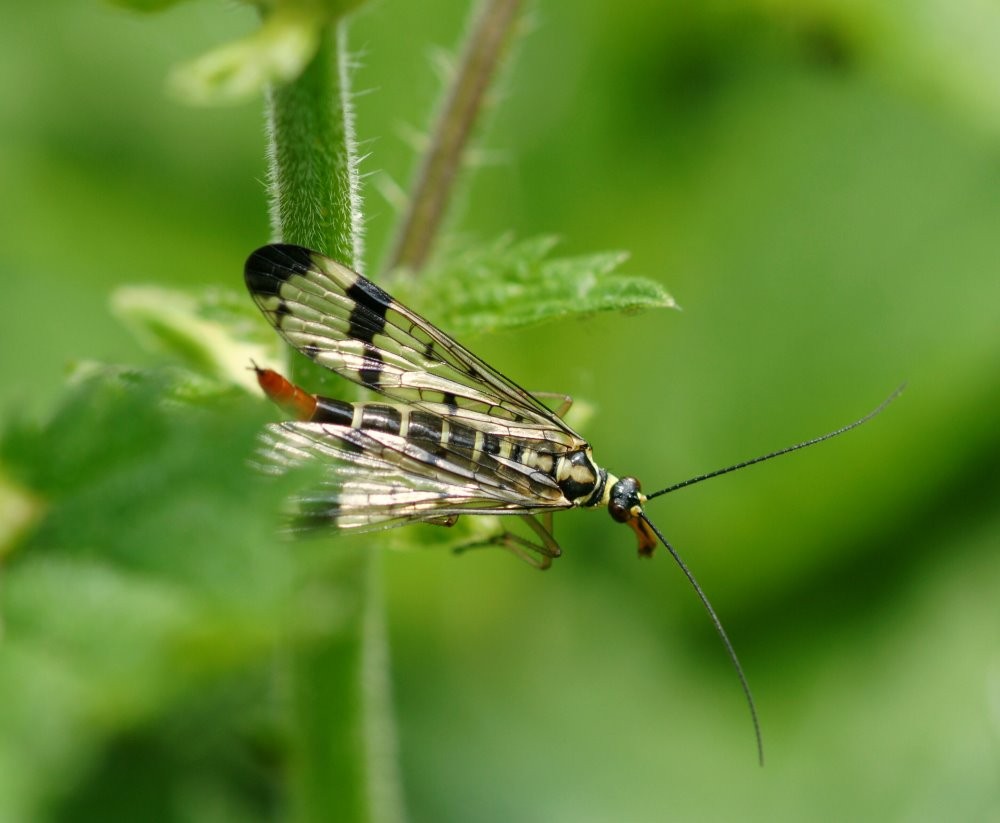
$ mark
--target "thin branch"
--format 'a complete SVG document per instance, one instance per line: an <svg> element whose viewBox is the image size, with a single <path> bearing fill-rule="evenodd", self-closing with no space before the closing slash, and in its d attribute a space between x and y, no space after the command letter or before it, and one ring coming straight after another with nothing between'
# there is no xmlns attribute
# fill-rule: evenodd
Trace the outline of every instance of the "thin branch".
<svg viewBox="0 0 1000 823"><path fill-rule="evenodd" d="M453 185L461 164L463 153L483 104L485 94L501 60L506 43L518 17L521 0L485 0L472 26L452 85L447 94L433 132L429 149L418 172L407 212L404 216L390 256L389 268L404 267L418 271L426 262L441 224Z"/></svg>

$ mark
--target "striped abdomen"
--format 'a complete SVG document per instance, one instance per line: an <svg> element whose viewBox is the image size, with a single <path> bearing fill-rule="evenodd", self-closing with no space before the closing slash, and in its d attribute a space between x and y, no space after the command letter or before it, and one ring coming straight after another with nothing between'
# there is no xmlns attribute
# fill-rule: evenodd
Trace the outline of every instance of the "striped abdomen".
<svg viewBox="0 0 1000 823"><path fill-rule="evenodd" d="M589 506L600 504L608 473L596 466L587 448L559 454L534 448L534 443L476 428L453 418L432 413L409 405L374 402L350 402L309 394L272 370L257 368L257 376L261 387L272 400L301 421L342 426L376 436L381 433L400 437L426 451L430 459L475 473L477 466L488 466L490 472L523 485L526 477L542 505Z"/></svg>

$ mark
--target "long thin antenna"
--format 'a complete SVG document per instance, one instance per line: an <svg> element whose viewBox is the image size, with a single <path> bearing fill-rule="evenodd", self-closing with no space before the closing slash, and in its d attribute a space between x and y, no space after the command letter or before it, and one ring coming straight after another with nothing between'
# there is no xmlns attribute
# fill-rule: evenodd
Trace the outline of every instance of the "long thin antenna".
<svg viewBox="0 0 1000 823"><path fill-rule="evenodd" d="M861 418L849 424L820 436L780 449L776 451L689 479L675 484L645 496L648 500L706 480L715 477L753 465L827 440L845 433L869 421L881 412L902 393L906 386L905 382L896 389L876 408Z"/></svg>
<svg viewBox="0 0 1000 823"><path fill-rule="evenodd" d="M754 700L747 680L734 648L713 607L694 576L677 552L658 529L648 518L644 513L640 512L639 516L654 532L669 552L686 577L704 606L728 654L739 679L749 707L755 733L760 766L764 766L764 756L761 730Z"/></svg>

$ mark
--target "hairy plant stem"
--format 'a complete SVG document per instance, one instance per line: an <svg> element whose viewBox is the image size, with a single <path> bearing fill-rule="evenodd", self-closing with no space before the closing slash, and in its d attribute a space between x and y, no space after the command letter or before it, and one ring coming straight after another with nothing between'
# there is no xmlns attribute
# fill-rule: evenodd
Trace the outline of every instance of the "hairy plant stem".
<svg viewBox="0 0 1000 823"><path fill-rule="evenodd" d="M517 21L521 0L484 0L468 33L454 80L446 95L432 132L431 141L417 174L408 207L401 222L387 268L404 267L416 271L425 264L440 228L453 186L461 165L463 153L483 104L487 89L498 68L510 33Z"/></svg>
<svg viewBox="0 0 1000 823"><path fill-rule="evenodd" d="M269 124L271 172L272 224L278 239L318 250L339 261L356 268L362 261L359 197L354 150L353 115L350 106L344 22L323 35L316 55L297 79L271 91Z"/></svg>
<svg viewBox="0 0 1000 823"><path fill-rule="evenodd" d="M340 541L334 548L336 560L319 573L322 578L303 582L303 590L312 591L341 617L308 644L294 644L288 663L290 720L289 793L293 819L305 823L334 820L389 823L403 819L400 784L396 773L394 722L391 713L387 644L377 554L350 541ZM360 209L346 51L346 25L342 20L324 30L318 51L299 78L271 92L268 111L272 221L275 238L320 251L357 269L361 262ZM329 372L298 356L290 366L291 379L321 392L330 385Z"/></svg>

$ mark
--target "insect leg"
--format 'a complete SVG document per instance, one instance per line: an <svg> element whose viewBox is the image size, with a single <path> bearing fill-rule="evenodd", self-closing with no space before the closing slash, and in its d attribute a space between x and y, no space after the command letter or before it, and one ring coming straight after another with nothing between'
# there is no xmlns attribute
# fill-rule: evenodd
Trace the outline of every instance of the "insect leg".
<svg viewBox="0 0 1000 823"><path fill-rule="evenodd" d="M520 515L521 519L527 523L538 536L541 542L537 543L514 533L505 528L491 537L456 547L453 552L460 553L476 548L499 547L509 551L522 560L540 570L549 569L552 559L561 555L561 549L548 528L530 515ZM543 515L551 524L551 512Z"/></svg>
<svg viewBox="0 0 1000 823"><path fill-rule="evenodd" d="M552 519L552 512L547 512L542 515L548 520L546 526L539 522L534 516L528 515L522 515L521 518L532 528L542 541L542 546L538 547L538 551L549 558L555 558L561 556L562 551L558 543L555 539L552 533L551 523Z"/></svg>
<svg viewBox="0 0 1000 823"><path fill-rule="evenodd" d="M567 394L556 392L550 392L539 391L531 393L538 398L552 399L561 401L557 409L554 410L554 414L561 419L566 415L572 406L574 401L573 397Z"/></svg>

